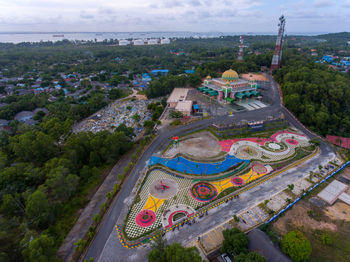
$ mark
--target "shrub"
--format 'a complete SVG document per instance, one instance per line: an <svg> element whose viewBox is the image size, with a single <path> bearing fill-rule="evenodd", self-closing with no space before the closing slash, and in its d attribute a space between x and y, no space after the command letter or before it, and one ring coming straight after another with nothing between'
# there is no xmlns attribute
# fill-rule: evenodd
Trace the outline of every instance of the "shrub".
<svg viewBox="0 0 350 262"><path fill-rule="evenodd" d="M310 243L308 239L299 231L291 231L284 235L283 237L281 245L282 247L282 251L288 255L289 255L292 260L296 262L299 262L307 260L310 256L312 251L312 248Z"/></svg>
<svg viewBox="0 0 350 262"><path fill-rule="evenodd" d="M93 219L95 223L99 223L101 219L101 216L99 214L95 214L93 218Z"/></svg>
<svg viewBox="0 0 350 262"><path fill-rule="evenodd" d="M328 245L328 246L333 244L333 240L331 238L328 233L324 233L323 235L322 233L321 239L322 237L322 242L324 245Z"/></svg>
<svg viewBox="0 0 350 262"><path fill-rule="evenodd" d="M177 119L178 120L174 120L173 123L172 121L170 125L175 126L176 126L181 124L181 120Z"/></svg>
<svg viewBox="0 0 350 262"><path fill-rule="evenodd" d="M123 174L119 174L118 177L118 179L121 183L124 179L124 175Z"/></svg>

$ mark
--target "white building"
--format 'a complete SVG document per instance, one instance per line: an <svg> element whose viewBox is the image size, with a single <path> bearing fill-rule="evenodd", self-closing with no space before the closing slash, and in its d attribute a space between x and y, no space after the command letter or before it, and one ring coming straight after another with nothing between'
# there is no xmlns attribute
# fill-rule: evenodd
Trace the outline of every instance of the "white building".
<svg viewBox="0 0 350 262"><path fill-rule="evenodd" d="M185 88L174 88L171 94L167 100L168 106L171 108L175 108L179 101L185 101L188 93L189 91L189 89Z"/></svg>
<svg viewBox="0 0 350 262"><path fill-rule="evenodd" d="M157 45L158 43L158 39L151 39L149 40L148 40L147 44L150 45Z"/></svg>
<svg viewBox="0 0 350 262"><path fill-rule="evenodd" d="M186 101L179 101L176 106L175 109L175 110L180 112L185 116L190 116L191 114L192 109L193 101L189 100L184 100Z"/></svg>
<svg viewBox="0 0 350 262"><path fill-rule="evenodd" d="M133 43L135 46L138 45L144 45L145 44L144 40L140 39L137 39L133 41Z"/></svg>
<svg viewBox="0 0 350 262"><path fill-rule="evenodd" d="M163 44L170 44L170 39L166 38L162 39L161 39L160 43Z"/></svg>
<svg viewBox="0 0 350 262"><path fill-rule="evenodd" d="M130 44L130 41L122 39L123 40L119 40L119 46L126 46Z"/></svg>

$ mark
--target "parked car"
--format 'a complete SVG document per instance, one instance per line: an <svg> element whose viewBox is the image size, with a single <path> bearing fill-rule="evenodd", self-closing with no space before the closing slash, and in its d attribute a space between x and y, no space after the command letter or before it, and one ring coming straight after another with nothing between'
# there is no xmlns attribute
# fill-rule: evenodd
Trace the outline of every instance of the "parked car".
<svg viewBox="0 0 350 262"><path fill-rule="evenodd" d="M231 258L228 256L229 255L225 253L221 255L221 256L225 262L232 262Z"/></svg>

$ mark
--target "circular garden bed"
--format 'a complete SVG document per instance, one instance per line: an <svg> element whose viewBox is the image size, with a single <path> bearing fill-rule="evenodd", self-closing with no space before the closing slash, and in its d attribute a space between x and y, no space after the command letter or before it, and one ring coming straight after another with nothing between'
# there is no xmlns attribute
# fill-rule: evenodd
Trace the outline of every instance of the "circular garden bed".
<svg viewBox="0 0 350 262"><path fill-rule="evenodd" d="M156 214L151 210L142 210L136 217L135 221L138 226L143 227L148 227L150 226L155 222L156 218Z"/></svg>
<svg viewBox="0 0 350 262"><path fill-rule="evenodd" d="M193 185L190 190L191 196L195 199L200 202L207 202L212 200L216 198L217 196L217 192L216 188L212 185L208 183L204 182L200 182Z"/></svg>
<svg viewBox="0 0 350 262"><path fill-rule="evenodd" d="M240 186L245 184L245 180L240 177L235 177L231 178L231 183L235 186Z"/></svg>

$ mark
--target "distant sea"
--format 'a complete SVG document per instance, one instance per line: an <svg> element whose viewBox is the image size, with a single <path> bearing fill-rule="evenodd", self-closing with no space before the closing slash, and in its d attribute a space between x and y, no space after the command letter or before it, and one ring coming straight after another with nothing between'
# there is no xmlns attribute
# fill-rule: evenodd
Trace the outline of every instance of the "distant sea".
<svg viewBox="0 0 350 262"><path fill-rule="evenodd" d="M276 35L277 31L275 32L234 32L230 33L212 32L206 32L208 33L200 32L201 33L193 32L0 32L0 42L5 43L37 42L44 41L57 41L65 39L70 40L75 40L86 41L91 40L102 41L106 39L135 39L142 38L140 39L153 38L177 38L200 37L216 37L223 36L242 35L240 34L249 35ZM316 35L322 33L289 33L289 35Z"/></svg>

